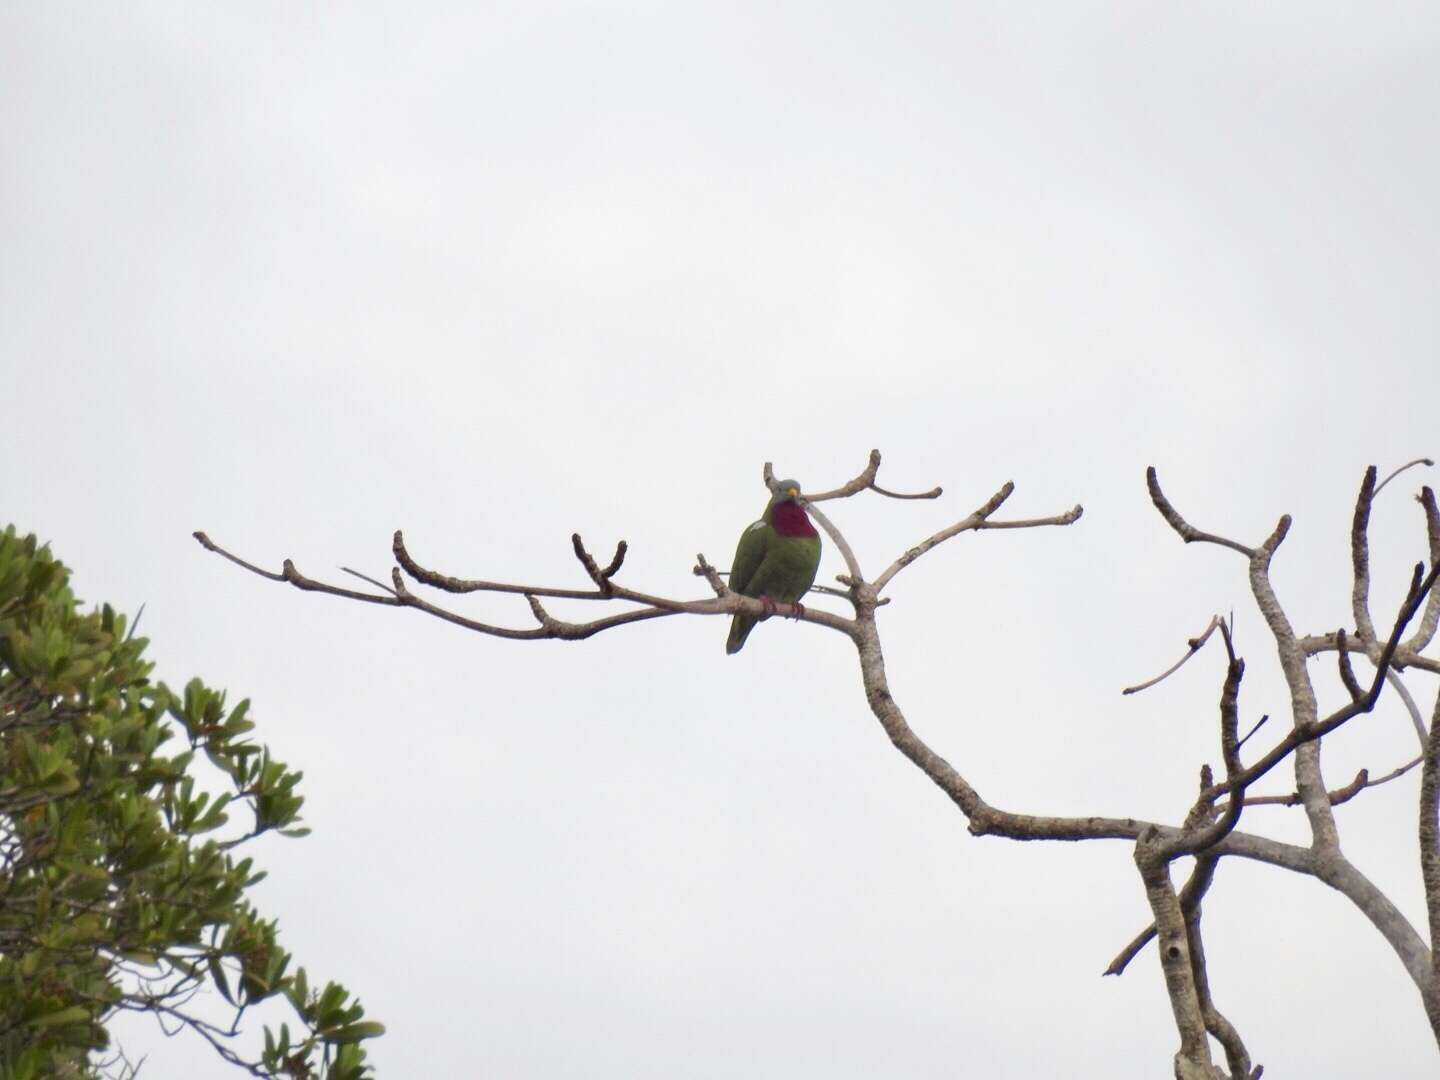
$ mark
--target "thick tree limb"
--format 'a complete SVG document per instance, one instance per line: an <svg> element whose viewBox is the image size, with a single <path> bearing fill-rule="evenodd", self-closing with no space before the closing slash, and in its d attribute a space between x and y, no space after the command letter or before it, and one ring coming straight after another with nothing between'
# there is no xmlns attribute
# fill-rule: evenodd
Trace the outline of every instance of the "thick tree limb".
<svg viewBox="0 0 1440 1080"><path fill-rule="evenodd" d="M1164 852L1164 840L1153 830L1148 830L1137 839L1134 856L1154 919L1163 976L1181 1043L1176 1059L1176 1076L1213 1078L1213 1062L1195 974L1185 916L1170 877L1170 860Z"/></svg>
<svg viewBox="0 0 1440 1080"><path fill-rule="evenodd" d="M1236 1028L1217 1008L1210 988L1201 927L1203 897L1213 879L1213 860L1210 873L1203 878L1190 903L1186 904L1183 888L1180 897L1180 905L1184 919L1196 992L1206 1030L1219 1041L1223 1048L1232 1080L1257 1080L1263 1071L1262 1066L1252 1070L1250 1056Z"/></svg>
<svg viewBox="0 0 1440 1080"><path fill-rule="evenodd" d="M1182 909L1187 915L1199 902L1210 886L1219 860L1213 852L1206 852L1196 857L1190 876L1180 890L1179 897ZM1111 962L1101 975L1106 976L1122 974L1134 958L1155 936L1155 926L1153 922L1134 938Z"/></svg>
<svg viewBox="0 0 1440 1080"><path fill-rule="evenodd" d="M1318 709L1315 695L1295 633L1272 587L1269 576L1269 568L1274 552L1288 530L1290 519L1285 515L1270 538L1255 551L1250 560L1249 572L1252 594L1274 640L1282 671L1290 693L1293 731L1302 730L1315 723ZM1297 788L1301 795L1315 843L1331 848L1338 847L1338 838L1319 765L1320 748L1312 738L1299 743L1294 765Z"/></svg>
<svg viewBox="0 0 1440 1080"><path fill-rule="evenodd" d="M1419 797L1418 836L1421 872L1425 892L1432 956L1428 987L1421 995L1438 1041L1440 1041L1440 958L1440 906L1440 693L1435 704L1425 749Z"/></svg>

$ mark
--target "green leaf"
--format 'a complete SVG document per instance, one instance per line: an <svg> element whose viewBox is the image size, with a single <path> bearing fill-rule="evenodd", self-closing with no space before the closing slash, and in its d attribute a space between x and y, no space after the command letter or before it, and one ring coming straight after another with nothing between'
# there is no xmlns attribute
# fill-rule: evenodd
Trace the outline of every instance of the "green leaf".
<svg viewBox="0 0 1440 1080"><path fill-rule="evenodd" d="M208 959L208 966L211 977L223 997L230 1005L235 1006L237 1002L234 1001L227 977L219 957L212 954Z"/></svg>
<svg viewBox="0 0 1440 1080"><path fill-rule="evenodd" d="M362 1021L345 1027L325 1035L325 1041L338 1044L358 1042L365 1039L374 1038L385 1034L386 1029L382 1023L375 1021Z"/></svg>
<svg viewBox="0 0 1440 1080"><path fill-rule="evenodd" d="M67 1024L85 1022L89 1020L91 1015L89 1008L82 1005L75 1005L34 1018L29 1021L29 1026L37 1028L49 1028Z"/></svg>

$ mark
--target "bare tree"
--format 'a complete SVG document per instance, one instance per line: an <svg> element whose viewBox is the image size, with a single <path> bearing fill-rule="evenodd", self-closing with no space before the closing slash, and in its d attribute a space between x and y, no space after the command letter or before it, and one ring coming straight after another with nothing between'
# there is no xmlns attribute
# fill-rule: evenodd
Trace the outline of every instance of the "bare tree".
<svg viewBox="0 0 1440 1080"><path fill-rule="evenodd" d="M1229 660L1219 698L1218 732L1223 778L1202 765L1197 794L1183 822L1166 824L1133 818L1040 816L1002 809L985 800L965 776L915 734L889 687L875 611L889 601L883 591L899 573L939 544L968 531L1069 525L1081 518L1081 506L1050 517L997 521L994 516L1015 490L1008 481L977 510L905 551L874 578L867 577L850 545L817 504L870 491L895 499L935 499L940 489L910 495L888 491L875 484L881 456L873 450L863 471L834 490L804 496L801 501L835 545L847 568L825 592L848 600L851 616L782 603L777 613L845 634L856 648L868 705L894 746L944 792L967 817L971 834L1029 841L1128 840L1154 921L1121 950L1104 973L1118 975L1151 940L1155 940L1180 1042L1173 1064L1177 1080L1256 1080L1261 1074L1238 1031L1217 1007L1210 990L1202 937L1203 900L1221 859L1234 855L1314 878L1347 897L1394 951L1412 979L1440 1044L1440 969L1433 946L1440 940L1440 696L1428 726L1402 678L1411 668L1440 675L1440 661L1423 656L1440 622L1440 591L1435 588L1440 552L1440 511L1429 486L1417 495L1426 523L1430 569L1418 564L1389 632L1381 638L1370 613L1368 527L1372 501L1401 471L1430 460L1409 462L1377 484L1375 467L1368 468L1357 499L1352 530L1352 629L1297 636L1270 582L1270 564L1292 525L1287 514L1257 547L1193 527L1164 495L1153 467L1146 474L1155 509L1184 541L1219 545L1243 556L1254 601L1273 639L1290 696L1291 721L1264 753L1243 753L1266 719L1241 735L1239 699L1246 663L1236 654L1230 623L1217 615L1170 670L1123 693L1143 691L1176 670L1219 632ZM389 585L346 569L380 591L358 591L310 579L286 559L279 574L264 570L226 551L199 531L194 536L204 547L267 579L355 600L417 610L481 633L515 639L582 639L632 622L681 615L775 614L777 606L731 592L720 573L701 553L693 570L709 584L714 597L677 600L630 588L616 581L627 551L623 540L603 568L576 534L571 541L591 587L575 589L453 578L415 562L397 530L392 545L396 563ZM1429 925L1423 936L1341 850L1334 807L1391 780L1421 766L1418 845ZM1328 788L1321 766L1321 741L1354 717L1372 711L1387 684L1402 698L1421 742L1417 757L1376 778L1364 770L1340 788ZM411 591L407 579L445 593L513 593L527 599L535 625L515 629L465 617ZM1311 843L1302 847L1238 828L1246 807L1273 803L1304 807ZM1306 664L1307 657L1333 651L1346 697L1323 715ZM550 598L622 604L626 610L580 624L557 619L541 603ZM1296 788L1287 795L1251 795L1255 783L1289 760ZM1367 686L1360 684L1351 655L1360 653L1375 668ZM1187 882L1176 888L1172 865L1188 856L1195 860ZM773 492L776 480L768 462L762 476ZM1224 1068L1216 1065L1211 1036L1224 1054Z"/></svg>

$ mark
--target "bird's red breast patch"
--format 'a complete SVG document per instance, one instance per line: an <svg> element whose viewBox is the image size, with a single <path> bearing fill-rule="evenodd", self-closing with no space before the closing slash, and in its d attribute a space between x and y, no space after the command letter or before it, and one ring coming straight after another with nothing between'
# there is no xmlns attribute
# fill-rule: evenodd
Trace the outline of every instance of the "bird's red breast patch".
<svg viewBox="0 0 1440 1080"><path fill-rule="evenodd" d="M774 507L772 513L772 524L777 534L783 537L810 537L819 536L805 511L798 504L791 502L779 502Z"/></svg>

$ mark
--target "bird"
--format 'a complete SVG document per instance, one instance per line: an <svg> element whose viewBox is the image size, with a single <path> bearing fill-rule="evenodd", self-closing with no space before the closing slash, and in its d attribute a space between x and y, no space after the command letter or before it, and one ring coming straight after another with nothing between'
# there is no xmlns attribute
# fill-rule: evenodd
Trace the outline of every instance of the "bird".
<svg viewBox="0 0 1440 1080"><path fill-rule="evenodd" d="M776 603L797 603L813 585L820 559L821 545L819 535L799 500L801 491L798 481L786 479L776 486L761 518L746 528L740 538L727 582L733 592L762 600L772 611ZM739 652L760 616L738 613L733 616L726 646L727 655Z"/></svg>

